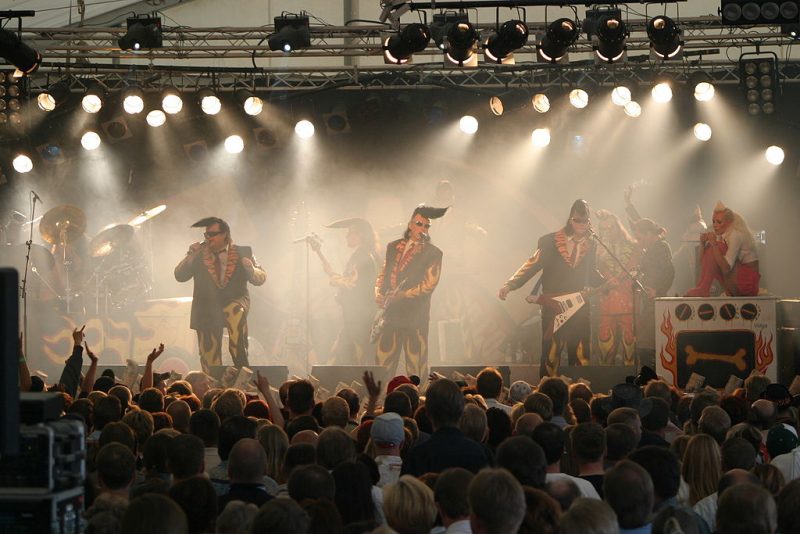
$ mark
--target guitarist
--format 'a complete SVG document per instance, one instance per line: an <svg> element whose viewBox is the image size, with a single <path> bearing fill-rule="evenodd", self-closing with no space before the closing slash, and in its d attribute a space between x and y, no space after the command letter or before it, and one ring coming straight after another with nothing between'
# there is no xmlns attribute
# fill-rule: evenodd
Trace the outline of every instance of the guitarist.
<svg viewBox="0 0 800 534"><path fill-rule="evenodd" d="M511 277L500 289L498 295L501 300L505 300L509 292L520 288L538 272L542 272L540 281L543 293L538 296L530 295L526 300L542 305L542 346L540 376L557 376L561 354L566 348L569 365L588 365L590 355L590 332L589 307L585 305L557 331L553 332L555 317L559 311L550 297L580 291L590 284L598 281L595 266L595 245L590 236L590 211L587 201L579 199L573 203L566 225L557 231L541 237L533 254Z"/></svg>
<svg viewBox="0 0 800 534"><path fill-rule="evenodd" d="M378 306L384 308L384 326L376 341L377 363L389 367L392 377L398 365L401 352L405 353L406 375L425 376L427 369L428 335L431 296L439 281L442 258L442 251L430 243L431 220L442 217L448 209L420 205L414 211L403 238L390 242L387 247L384 265L377 278L375 286L375 299Z"/></svg>
<svg viewBox="0 0 800 534"><path fill-rule="evenodd" d="M319 241L309 241L310 246L319 255L331 286L337 288L337 301L342 308L343 325L331 350L335 362L340 363L364 364L369 347L370 330L375 312L375 305L373 301L373 284L378 273L379 259L376 235L370 223L362 218L348 218L329 223L326 227L347 229L346 244L353 251L341 274L335 271L327 260L322 254Z"/></svg>

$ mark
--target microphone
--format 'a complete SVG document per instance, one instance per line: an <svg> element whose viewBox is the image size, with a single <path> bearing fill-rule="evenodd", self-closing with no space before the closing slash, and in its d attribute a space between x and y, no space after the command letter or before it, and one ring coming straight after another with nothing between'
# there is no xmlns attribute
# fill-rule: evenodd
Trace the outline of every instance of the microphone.
<svg viewBox="0 0 800 534"><path fill-rule="evenodd" d="M39 202L43 204L43 202L36 192L32 190L30 191L33 196L34 200Z"/></svg>

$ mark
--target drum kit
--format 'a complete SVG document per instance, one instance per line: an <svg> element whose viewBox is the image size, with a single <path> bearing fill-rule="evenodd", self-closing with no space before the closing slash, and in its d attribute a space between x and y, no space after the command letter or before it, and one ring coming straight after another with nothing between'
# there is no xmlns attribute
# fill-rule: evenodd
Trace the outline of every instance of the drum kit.
<svg viewBox="0 0 800 534"><path fill-rule="evenodd" d="M126 223L107 225L89 240L86 235L87 218L80 208L69 205L60 205L50 210L38 219L30 222L22 222L12 217L6 225L0 227L5 230L4 246L0 247L0 265L9 265L17 268L22 274L25 268L27 245L12 239L14 233L38 221L41 238L50 248L37 244L30 244L30 268L46 291L38 293L54 296L65 305L67 313L83 312L106 313L125 309L149 296L152 290L151 264L143 252L137 230L164 211L167 205L160 205L140 213ZM16 225L8 229L14 220Z"/></svg>

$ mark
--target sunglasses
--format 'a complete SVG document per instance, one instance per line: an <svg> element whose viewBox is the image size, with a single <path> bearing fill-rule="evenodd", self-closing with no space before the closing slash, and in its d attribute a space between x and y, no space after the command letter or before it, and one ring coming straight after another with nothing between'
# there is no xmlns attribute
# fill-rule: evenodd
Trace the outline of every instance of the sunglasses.
<svg viewBox="0 0 800 534"><path fill-rule="evenodd" d="M427 229L428 229L432 226L431 225L430 223L423 223L419 221L415 221L414 224L419 227L423 227Z"/></svg>
<svg viewBox="0 0 800 534"><path fill-rule="evenodd" d="M573 217L572 216L571 221L577 224L588 224L589 222L589 218Z"/></svg>
<svg viewBox="0 0 800 534"><path fill-rule="evenodd" d="M226 233L222 231L208 231L203 234L205 238L209 238L214 237L221 234L222 234Z"/></svg>
<svg viewBox="0 0 800 534"><path fill-rule="evenodd" d="M721 219L712 219L712 223L717 224L723 224L725 221Z"/></svg>

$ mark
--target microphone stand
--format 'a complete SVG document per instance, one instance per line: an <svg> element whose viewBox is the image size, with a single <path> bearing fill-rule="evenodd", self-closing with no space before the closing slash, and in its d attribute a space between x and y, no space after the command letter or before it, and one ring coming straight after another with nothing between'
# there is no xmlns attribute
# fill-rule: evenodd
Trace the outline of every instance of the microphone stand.
<svg viewBox="0 0 800 534"><path fill-rule="evenodd" d="M590 229L590 237L603 248L614 261L625 275L632 283L631 289L632 297L632 330L634 339L633 350L634 364L637 370L640 366L637 347L638 343L637 332L637 293L647 295L644 287L639 279L639 274L633 271L629 271L620 259L600 238L594 231Z"/></svg>
<svg viewBox="0 0 800 534"><path fill-rule="evenodd" d="M23 302L23 341L24 345L23 349L25 354L28 355L27 304L27 283L30 261L30 257L32 245L33 231L34 223L29 224L29 238L26 242L26 255L25 270L20 287L21 294ZM31 210L30 221L34 221L35 217L35 208L38 197L32 190L30 194L31 202Z"/></svg>

